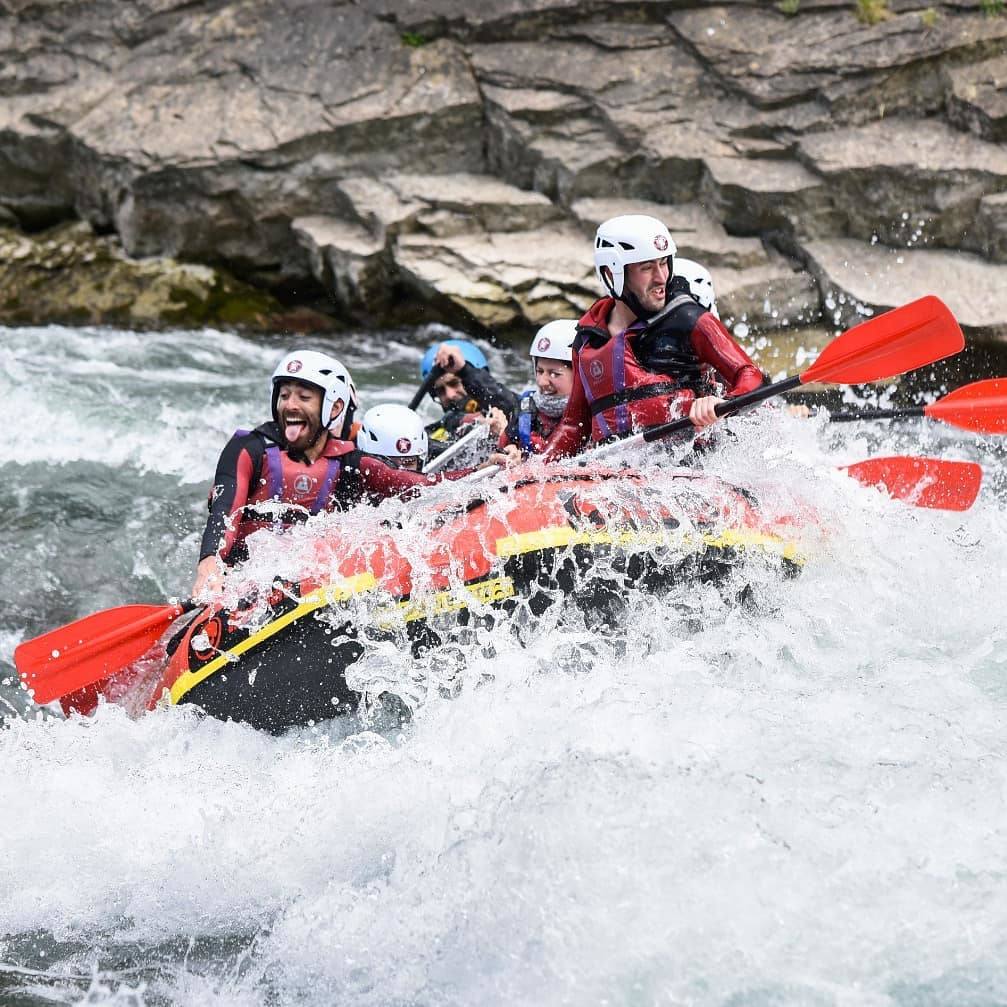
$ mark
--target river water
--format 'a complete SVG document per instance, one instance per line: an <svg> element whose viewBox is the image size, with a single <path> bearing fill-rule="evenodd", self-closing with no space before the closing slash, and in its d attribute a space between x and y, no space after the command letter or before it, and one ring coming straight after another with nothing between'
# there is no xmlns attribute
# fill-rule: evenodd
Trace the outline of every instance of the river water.
<svg viewBox="0 0 1007 1007"><path fill-rule="evenodd" d="M685 584L668 598L630 597L633 619L616 641L571 620L521 648L509 638L461 654L465 686L453 699L428 698L401 729L354 721L274 737L172 708L134 719L107 705L90 721L37 711L16 684L11 657L18 641L100 608L187 594L217 453L232 430L266 418L268 374L289 340L210 332L138 333L48 327L0 331L0 388L8 432L0 447L0 713L0 1002L7 1004L359 1005L568 1004L650 1005L989 1005L1007 1003L1007 469L1001 444L930 422L841 425L761 409L708 464L723 476L767 484L815 509L822 534L800 577L788 581L753 568L758 605L738 606L712 588ZM986 473L979 501L965 514L914 509L850 482L835 465L889 453L980 460ZM410 399L422 349L439 334L428 330L313 341L343 357L368 402ZM911 398L1005 371L994 355L974 353L961 364L929 368L897 394ZM812 346L799 336L760 347L764 364L776 373L800 370ZM527 382L527 361L514 351L491 350L493 367L518 387Z"/></svg>

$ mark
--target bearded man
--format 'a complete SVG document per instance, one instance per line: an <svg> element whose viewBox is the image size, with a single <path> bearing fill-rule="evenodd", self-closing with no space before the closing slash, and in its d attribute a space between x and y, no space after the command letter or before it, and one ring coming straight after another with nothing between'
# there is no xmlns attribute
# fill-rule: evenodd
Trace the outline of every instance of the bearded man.
<svg viewBox="0 0 1007 1007"><path fill-rule="evenodd" d="M324 511L344 510L362 503L375 503L390 496L409 496L446 478L460 478L467 470L429 475L405 469L362 451L354 441L357 392L349 373L336 358L314 350L293 350L280 361L271 376L271 420L251 431L238 430L221 453L209 499L209 514L202 541L193 597L212 591L221 585L225 569L247 558L246 539L256 531L266 528L277 531ZM385 430L386 439L418 440L416 429ZM414 418L423 435L421 420Z"/></svg>
<svg viewBox="0 0 1007 1007"><path fill-rule="evenodd" d="M617 438L687 415L698 429L716 421L715 407L723 401L717 386L719 380L728 399L758 388L765 378L716 316L691 295L687 279L672 278L676 246L666 226L653 216L630 214L606 220L597 230L594 248L595 272L609 295L598 300L579 321L573 348L574 386L561 421L548 440L543 457L547 461L576 454L585 444Z"/></svg>

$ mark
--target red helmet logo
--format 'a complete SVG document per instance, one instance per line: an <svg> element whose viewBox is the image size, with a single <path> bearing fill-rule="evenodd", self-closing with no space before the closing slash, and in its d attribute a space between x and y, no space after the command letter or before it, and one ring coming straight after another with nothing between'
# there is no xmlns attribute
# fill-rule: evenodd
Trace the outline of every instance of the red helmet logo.
<svg viewBox="0 0 1007 1007"><path fill-rule="evenodd" d="M397 440L396 445L396 449L400 455L408 455L411 451L412 448L411 439L403 437Z"/></svg>
<svg viewBox="0 0 1007 1007"><path fill-rule="evenodd" d="M604 367L601 361L597 360L590 362L589 371L590 376L596 379L601 379L604 374Z"/></svg>
<svg viewBox="0 0 1007 1007"><path fill-rule="evenodd" d="M667 250L669 246L667 238L663 235L657 235L654 239L654 245L656 249L663 252Z"/></svg>
<svg viewBox="0 0 1007 1007"><path fill-rule="evenodd" d="M289 361L286 368L289 373L297 373L302 369L302 365L301 361L296 359Z"/></svg>
<svg viewBox="0 0 1007 1007"><path fill-rule="evenodd" d="M545 352L550 348L551 342L548 337L543 336L538 342L536 347L538 351Z"/></svg>

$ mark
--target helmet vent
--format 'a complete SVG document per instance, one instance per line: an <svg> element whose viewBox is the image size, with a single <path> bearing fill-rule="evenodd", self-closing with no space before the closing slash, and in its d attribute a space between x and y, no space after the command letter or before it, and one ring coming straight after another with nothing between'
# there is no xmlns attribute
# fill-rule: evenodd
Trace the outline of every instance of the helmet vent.
<svg viewBox="0 0 1007 1007"><path fill-rule="evenodd" d="M619 244L624 250L632 251L635 250L635 246L631 244L626 242L620 241Z"/></svg>

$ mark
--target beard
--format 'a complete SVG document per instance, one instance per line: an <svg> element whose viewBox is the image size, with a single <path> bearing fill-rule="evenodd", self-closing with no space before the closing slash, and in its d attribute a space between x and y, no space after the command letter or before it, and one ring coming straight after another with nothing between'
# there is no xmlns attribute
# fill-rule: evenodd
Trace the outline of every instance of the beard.
<svg viewBox="0 0 1007 1007"><path fill-rule="evenodd" d="M296 419L303 419L304 423L291 430L290 421L294 417L286 415L280 415L280 426L283 433L285 443L291 453L302 453L314 444L317 439L321 429L321 425L318 417L297 415Z"/></svg>

